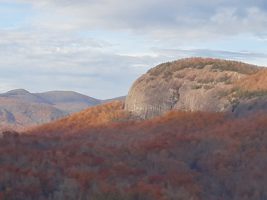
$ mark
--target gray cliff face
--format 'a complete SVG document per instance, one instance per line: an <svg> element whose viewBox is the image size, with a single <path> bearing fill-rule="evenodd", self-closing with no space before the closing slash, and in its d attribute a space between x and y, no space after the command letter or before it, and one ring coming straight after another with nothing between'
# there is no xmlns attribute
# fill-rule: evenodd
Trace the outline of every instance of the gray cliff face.
<svg viewBox="0 0 267 200"><path fill-rule="evenodd" d="M150 70L136 81L131 88L125 102L125 109L134 115L144 119L155 117L173 109L177 110L186 111L223 112L236 112L241 113L246 111L243 110L248 110L247 107L252 108L246 104L248 104L248 98L240 96L240 90L238 83L244 79L254 74L258 73L262 69L255 66L237 62L211 59L205 59L198 58L194 59L185 59L160 65ZM259 98L254 95L249 100L257 103ZM260 101L262 106L267 98L263 97ZM256 104L252 110L255 108L259 109L263 107Z"/></svg>

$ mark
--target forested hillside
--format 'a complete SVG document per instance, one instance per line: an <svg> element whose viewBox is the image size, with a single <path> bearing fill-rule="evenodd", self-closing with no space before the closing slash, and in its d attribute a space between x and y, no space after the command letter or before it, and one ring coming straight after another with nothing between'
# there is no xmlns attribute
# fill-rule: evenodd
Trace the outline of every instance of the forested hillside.
<svg viewBox="0 0 267 200"><path fill-rule="evenodd" d="M145 121L139 121L129 120L127 114L123 112L121 103L113 103L86 110L81 117L75 116L34 129L29 133L19 134L8 132L4 133L0 141L0 199L17 200L34 200L38 199L47 200L71 200L75 199L86 200L182 200L190 199L195 200L232 200L258 200L267 198L266 186L267 182L266 170L267 156L267 114L259 114L242 118L233 118L222 113L184 112L171 112L161 117ZM92 121L85 121L87 113ZM77 127L72 123L76 120ZM82 129L77 125L83 124Z"/></svg>

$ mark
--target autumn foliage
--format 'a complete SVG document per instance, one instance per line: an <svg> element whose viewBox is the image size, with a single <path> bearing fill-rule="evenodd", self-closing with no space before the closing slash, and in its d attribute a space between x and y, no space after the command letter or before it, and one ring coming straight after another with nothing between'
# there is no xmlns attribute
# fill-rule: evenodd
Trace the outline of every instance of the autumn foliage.
<svg viewBox="0 0 267 200"><path fill-rule="evenodd" d="M113 123L125 120L128 120L128 113L123 110L123 103L120 101L114 101L116 102L108 103L103 105L92 107L78 113L54 122L43 125L36 128L35 127L28 131L28 132L41 135L45 134L56 135L70 135L76 133L81 133L86 132L90 129L98 127L105 126L110 123Z"/></svg>
<svg viewBox="0 0 267 200"><path fill-rule="evenodd" d="M237 86L243 89L250 91L267 91L267 69L263 68L263 69L255 74L252 75L242 80L237 83Z"/></svg>
<svg viewBox="0 0 267 200"><path fill-rule="evenodd" d="M138 121L130 120L130 116L122 111L122 104L116 103L93 108L57 122L39 127L25 134L5 133L0 140L0 199L17 200L114 200L252 200L267 199L267 177L266 173L267 165L267 115L263 113L240 118L234 118L228 115L216 113L200 113L172 112L154 119L145 121Z"/></svg>

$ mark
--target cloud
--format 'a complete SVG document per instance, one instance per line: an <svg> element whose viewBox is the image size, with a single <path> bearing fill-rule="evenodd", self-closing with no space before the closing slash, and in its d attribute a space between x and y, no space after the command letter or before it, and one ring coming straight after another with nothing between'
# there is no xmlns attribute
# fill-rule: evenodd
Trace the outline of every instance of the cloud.
<svg viewBox="0 0 267 200"><path fill-rule="evenodd" d="M208 39L241 34L250 34L255 35L267 33L266 27L267 23L267 9L266 2L262 0L248 1L250 0L219 0L215 1L201 0L183 0L179 1L175 0L137 0L133 1L117 0L56 0L41 0L37 1L31 0L20 0L24 2L30 3L40 10L43 14L35 19L33 23L37 26L54 29L75 30L101 29L122 31L123 30L158 38L171 38L192 39Z"/></svg>
<svg viewBox="0 0 267 200"><path fill-rule="evenodd" d="M61 33L55 33L24 30L1 30L0 49L0 68L1 72L0 79L3 85L3 87L0 82L0 90L15 88L23 88L38 92L41 90L73 90L78 91L100 98L109 98L126 94L130 85L136 77L145 72L150 66L156 64L161 60L157 57L148 55L133 55L121 54L112 50L113 46L107 42L86 37L70 34L61 35Z"/></svg>
<svg viewBox="0 0 267 200"><path fill-rule="evenodd" d="M16 88L24 88L35 92L56 89L73 90L100 98L109 98L126 94L130 86L135 79L150 68L160 63L185 57L200 56L233 59L260 64L267 64L266 54L267 22L267 2L262 0L218 0L214 1L206 0L137 0L133 1L115 0L0 0L0 8L2 3L8 4L8 10L4 8L7 15L12 17L6 23L0 23L0 90ZM24 21L16 20L24 15Z"/></svg>
<svg viewBox="0 0 267 200"><path fill-rule="evenodd" d="M251 63L251 64L255 64L264 66L267 62L267 54L265 53L254 52L244 51L228 51L224 50L206 49L161 49L153 48L154 52L162 57L165 57L170 60L173 60L186 57L209 57L223 59L234 60Z"/></svg>

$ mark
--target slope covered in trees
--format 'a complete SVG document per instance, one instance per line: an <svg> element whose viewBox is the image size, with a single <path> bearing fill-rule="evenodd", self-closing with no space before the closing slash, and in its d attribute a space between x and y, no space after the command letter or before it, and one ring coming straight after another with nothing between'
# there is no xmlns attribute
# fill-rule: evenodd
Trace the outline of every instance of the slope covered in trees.
<svg viewBox="0 0 267 200"><path fill-rule="evenodd" d="M60 121L37 128L27 134L5 133L0 140L0 199L17 200L62 200L160 200L252 200L267 199L267 177L266 173L267 153L267 114L259 114L242 118L235 118L222 114L197 112L193 113L179 112L171 112L161 117L145 121L128 121L128 115L122 111L122 105L118 103L113 103L91 109Z"/></svg>
<svg viewBox="0 0 267 200"><path fill-rule="evenodd" d="M70 116L57 121L46 124L36 127L35 127L28 131L30 133L42 135L46 134L55 135L62 135L62 134L66 135L82 133L86 132L90 129L97 127L101 127L113 122L117 122L129 119L129 114L123 110L123 103L120 101L116 101L98 106L92 107L78 113L74 114Z"/></svg>

